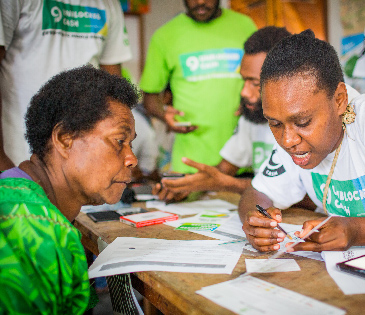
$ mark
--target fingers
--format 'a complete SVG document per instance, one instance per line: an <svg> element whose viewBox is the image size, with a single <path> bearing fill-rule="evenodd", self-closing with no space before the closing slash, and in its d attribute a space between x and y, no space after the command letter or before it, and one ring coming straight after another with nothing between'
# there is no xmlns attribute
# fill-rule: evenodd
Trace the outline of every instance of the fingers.
<svg viewBox="0 0 365 315"><path fill-rule="evenodd" d="M343 247L343 245L339 243L335 240L324 243L319 243L311 241L308 241L302 242L293 247L288 249L287 252L302 251L308 251L319 252L331 250L332 251L342 251L347 249L347 247ZM290 245L294 243L288 243L287 242L286 247L290 246Z"/></svg>
<svg viewBox="0 0 365 315"><path fill-rule="evenodd" d="M174 106L168 105L170 106L166 106L165 115L165 116L168 115L176 115L183 116L185 115L183 111L180 111L173 107Z"/></svg>
<svg viewBox="0 0 365 315"><path fill-rule="evenodd" d="M282 217L281 210L277 208L271 207L267 209L267 211L275 221L279 223L282 222Z"/></svg>
<svg viewBox="0 0 365 315"><path fill-rule="evenodd" d="M302 230L300 231L298 236L301 238L304 238L312 229L323 221L323 219L318 219L316 220L311 220L304 222ZM311 237L313 237L312 235Z"/></svg>
<svg viewBox="0 0 365 315"><path fill-rule="evenodd" d="M189 195L189 191L179 191L175 192L170 189L166 188L160 183L157 183L153 188L152 193L158 196L159 199L164 201L167 203L175 202L180 201L184 199ZM173 181L175 180L170 180Z"/></svg>
<svg viewBox="0 0 365 315"><path fill-rule="evenodd" d="M278 243L283 241L283 238L275 236L278 234L282 235L280 236L285 236L282 232L278 232L273 229L263 229L259 228L251 229L253 228L249 229L245 229L246 236L249 241L253 247L260 251L264 252L267 251L273 251L277 250L281 247ZM264 236L266 237L261 237Z"/></svg>
<svg viewBox="0 0 365 315"><path fill-rule="evenodd" d="M164 188L167 189L181 189L183 190L188 189L191 182L196 176L197 175L185 175L187 176L177 179L162 179L161 182Z"/></svg>
<svg viewBox="0 0 365 315"><path fill-rule="evenodd" d="M209 175L214 176L214 174L218 172L217 168L212 166L211 166L191 160L185 157L183 157L182 160L183 163L187 165L195 168L199 171L204 173L208 173Z"/></svg>
<svg viewBox="0 0 365 315"><path fill-rule="evenodd" d="M313 251L318 252L330 250L334 250L341 251L346 250L353 245L354 236L354 230L351 226L351 221L355 218L333 217L321 227L320 227L318 232L315 232L305 239L305 242L300 243L292 248L288 249L288 252L305 250L306 251ZM305 237L311 229L315 227L323 221L323 219L314 220L306 221L303 225L303 230L299 233L299 237ZM289 246L294 243L289 243L285 246Z"/></svg>
<svg viewBox="0 0 365 315"><path fill-rule="evenodd" d="M197 129L199 127L195 125L189 126L176 126L175 124L176 122L175 117L176 115L180 116L184 116L184 112L180 111L175 108L171 106L167 106L164 117L165 118L165 122L170 130L179 133L188 133L193 131Z"/></svg>
<svg viewBox="0 0 365 315"><path fill-rule="evenodd" d="M161 191L162 189L162 185L159 183L155 184L152 188L152 194L154 195L158 195Z"/></svg>
<svg viewBox="0 0 365 315"><path fill-rule="evenodd" d="M246 219L243 225L244 230L248 239L253 247L261 251L267 251L278 250L280 247L279 243L283 241L285 237L284 233L276 228L278 223L276 220L270 219L266 217L261 214L256 210L247 213ZM281 221L281 213L279 209L271 208L267 210L270 211L270 214L276 217L278 216Z"/></svg>
<svg viewBox="0 0 365 315"><path fill-rule="evenodd" d="M186 134L184 133L189 133L197 129L199 127L194 125L190 126L175 126L173 122L172 124L168 124L170 130L175 132L177 133L181 133Z"/></svg>

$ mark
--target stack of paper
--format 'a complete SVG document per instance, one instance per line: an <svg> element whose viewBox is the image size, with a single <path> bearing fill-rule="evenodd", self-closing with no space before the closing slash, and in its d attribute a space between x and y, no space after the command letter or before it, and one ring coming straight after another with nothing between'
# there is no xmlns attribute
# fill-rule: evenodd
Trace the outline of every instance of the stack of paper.
<svg viewBox="0 0 365 315"><path fill-rule="evenodd" d="M152 270L157 271L190 272L194 273L231 274L240 257L242 249L232 250L224 246L217 246L222 241L206 240L168 240L141 238L124 237L119 237L109 245L100 254L89 269L89 277L92 278L118 274Z"/></svg>

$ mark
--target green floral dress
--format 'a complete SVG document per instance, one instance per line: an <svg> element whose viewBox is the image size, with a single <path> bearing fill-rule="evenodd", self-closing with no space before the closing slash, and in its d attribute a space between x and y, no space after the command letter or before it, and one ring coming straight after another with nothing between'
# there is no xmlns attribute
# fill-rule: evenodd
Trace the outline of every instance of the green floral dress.
<svg viewBox="0 0 365 315"><path fill-rule="evenodd" d="M83 314L88 304L90 291L85 253L80 241L81 237L80 233L48 199L43 189L36 183L30 180L22 178L8 178L0 180L0 314Z"/></svg>

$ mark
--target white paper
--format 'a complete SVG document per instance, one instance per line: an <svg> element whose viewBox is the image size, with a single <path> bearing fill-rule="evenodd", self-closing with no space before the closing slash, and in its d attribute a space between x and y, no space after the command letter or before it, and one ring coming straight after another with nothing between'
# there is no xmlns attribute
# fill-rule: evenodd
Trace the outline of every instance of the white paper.
<svg viewBox="0 0 365 315"><path fill-rule="evenodd" d="M147 194L136 194L135 197L137 201L146 201L155 200L159 200L159 197L157 195Z"/></svg>
<svg viewBox="0 0 365 315"><path fill-rule="evenodd" d="M235 214L227 210L219 211L208 210L204 210L196 215L188 218L180 219L177 220L172 223L173 222L166 222L167 225L172 226L176 228L186 223L214 223L220 226L220 225L224 224L230 220L233 216ZM193 233L196 230L192 230ZM168 224L171 223L173 224Z"/></svg>
<svg viewBox="0 0 365 315"><path fill-rule="evenodd" d="M245 259L246 267L246 272L251 273L264 273L277 272L281 272L300 271L300 267L294 259L275 259L271 260L267 259Z"/></svg>
<svg viewBox="0 0 365 315"><path fill-rule="evenodd" d="M121 209L131 208L131 206L130 204L126 204L120 201L121 202L119 202L115 204L106 204L95 206L90 205L82 206L81 208L81 212L88 213L92 212L107 211L115 211Z"/></svg>
<svg viewBox="0 0 365 315"><path fill-rule="evenodd" d="M226 308L238 314L251 315L275 314L286 315L311 315L315 314L328 315L344 315L345 311L335 307L297 293L280 287L262 280L249 276L237 278L233 280L202 288L202 289L196 292L217 304Z"/></svg>
<svg viewBox="0 0 365 315"><path fill-rule="evenodd" d="M177 214L180 215L187 215L196 214L202 211L207 210L216 210L216 211L237 209L237 206L233 204L223 200L219 199L214 199L210 200L202 200L191 202L187 202L175 203L166 205L164 201L146 201L146 208L155 208L159 210Z"/></svg>
<svg viewBox="0 0 365 315"><path fill-rule="evenodd" d="M330 275L343 292L343 293L347 295L356 294L365 294L365 278L361 278L358 276L352 275L342 271L339 271L336 267L336 263L342 262L349 259L365 255L365 247L353 247L346 251L323 251L322 255L325 261L327 270Z"/></svg>
<svg viewBox="0 0 365 315"><path fill-rule="evenodd" d="M204 273L223 274L230 274L239 260L242 250L232 250L223 246L217 246L222 241L206 240L170 240L124 237L118 237L103 251L99 255L89 269L89 277L92 278L118 274L152 270L157 271L188 272Z"/></svg>
<svg viewBox="0 0 365 315"><path fill-rule="evenodd" d="M230 212L230 219L220 223L222 224L213 232L205 231L190 231L195 233L224 241L232 241L238 239L245 238L245 234L242 229L242 224L237 213L238 212ZM184 223L190 222L194 217L190 217L188 218L180 219L176 221L163 223L173 227L177 227Z"/></svg>
<svg viewBox="0 0 365 315"><path fill-rule="evenodd" d="M302 227L302 225L297 225L284 223L280 223L280 225L294 240L295 241L299 239L293 234L297 231L301 231ZM308 258L316 260L323 261L321 254L317 252L307 251L299 251L295 252L288 253L290 254ZM287 236L281 244L280 242L280 249L278 250L282 250L286 250L285 244L289 242L293 242L293 240L290 240Z"/></svg>

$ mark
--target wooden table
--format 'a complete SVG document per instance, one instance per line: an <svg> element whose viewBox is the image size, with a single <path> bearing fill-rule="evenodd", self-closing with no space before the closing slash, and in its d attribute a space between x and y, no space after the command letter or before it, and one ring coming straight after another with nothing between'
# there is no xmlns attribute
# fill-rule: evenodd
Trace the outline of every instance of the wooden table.
<svg viewBox="0 0 365 315"><path fill-rule="evenodd" d="M221 274L211 274L164 272L136 272L132 277L133 287L151 302L155 306L165 314L232 314L234 313L195 293L199 289L206 286L234 279L245 272L245 258L256 258L253 256L242 255L231 275ZM296 272L253 274L258 278L318 300L346 310L347 314L365 314L365 294L351 295L344 295L326 271L325 263L307 258L286 254L282 257L295 258L302 271ZM98 254L97 240L100 236L105 242L110 243L117 237L121 236L175 240L187 240L210 239L210 238L192 232L175 230L171 227L163 224L139 228L135 228L119 222L106 222L94 223L85 213L80 213L75 222L75 226L81 231L83 245L95 254ZM284 223L301 224L310 218L320 217L322 215L300 209L290 209L283 212L283 219ZM229 201L237 204L239 199L238 195L225 193L216 196ZM265 258L269 255L258 254L257 258Z"/></svg>

